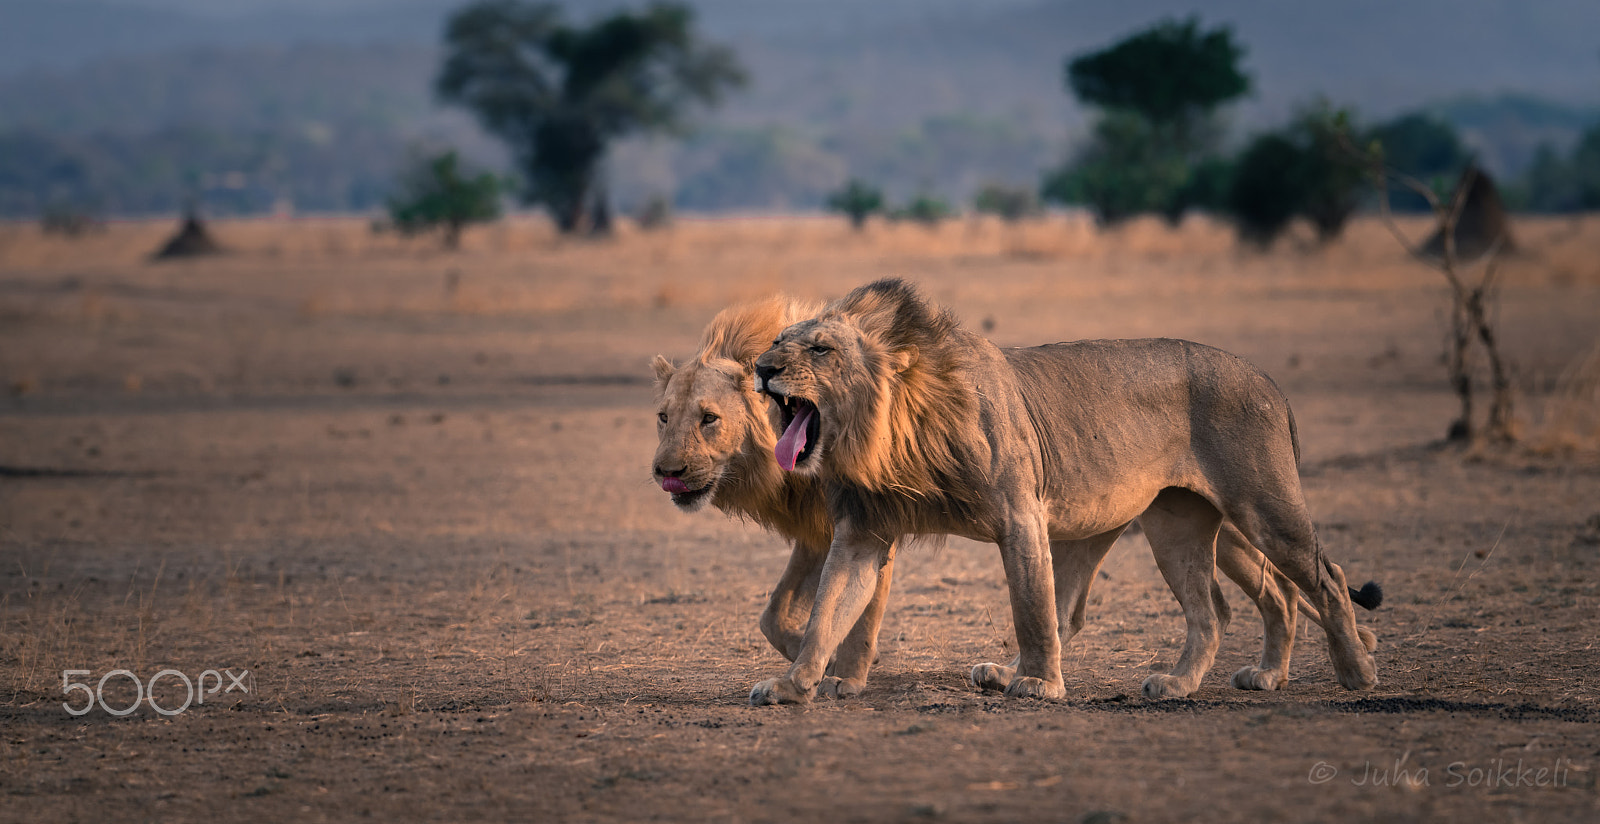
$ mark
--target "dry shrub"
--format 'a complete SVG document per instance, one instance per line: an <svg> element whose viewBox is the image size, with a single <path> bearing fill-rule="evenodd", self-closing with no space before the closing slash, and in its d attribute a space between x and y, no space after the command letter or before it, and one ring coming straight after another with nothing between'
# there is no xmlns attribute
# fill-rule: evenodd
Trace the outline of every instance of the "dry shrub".
<svg viewBox="0 0 1600 824"><path fill-rule="evenodd" d="M1600 450L1600 341L1588 353L1570 364L1558 378L1554 391L1547 401L1543 427L1530 446L1537 452L1553 454Z"/></svg>

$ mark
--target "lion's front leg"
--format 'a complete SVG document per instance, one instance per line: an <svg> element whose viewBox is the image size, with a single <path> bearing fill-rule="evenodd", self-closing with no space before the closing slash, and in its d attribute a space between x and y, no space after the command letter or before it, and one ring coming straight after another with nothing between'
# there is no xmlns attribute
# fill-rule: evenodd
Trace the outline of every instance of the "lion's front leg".
<svg viewBox="0 0 1600 824"><path fill-rule="evenodd" d="M851 630L840 645L820 685L820 693L832 698L847 698L857 696L865 687L871 667L876 663L878 654L877 639L890 592L896 545L891 543L887 555L878 570L876 586L871 599Z"/></svg>
<svg viewBox="0 0 1600 824"><path fill-rule="evenodd" d="M1195 690L1214 661L1220 643L1221 625L1214 594L1216 561L1215 546L1223 516L1207 500L1187 490L1169 489L1160 494L1140 518L1150 543L1159 570L1183 608L1187 632L1182 654L1170 673L1150 675L1143 684L1143 692L1147 698L1174 698L1187 696Z"/></svg>
<svg viewBox="0 0 1600 824"><path fill-rule="evenodd" d="M1042 515L1030 514L1018 518L1000 542L1000 550L1007 579L1019 652L1005 694L1012 697L1059 698L1066 694L1060 668L1060 645L1051 554ZM1002 677L1007 669L995 664L981 664L973 670L974 683Z"/></svg>
<svg viewBox="0 0 1600 824"><path fill-rule="evenodd" d="M1050 541L1050 551L1054 584L1059 642L1063 650L1085 625L1088 596L1096 573L1110 549L1125 529L1125 526L1086 539ZM1008 688L1020 663L1019 656L1008 665L986 663L975 666L971 673L972 684L982 689L1004 691Z"/></svg>
<svg viewBox="0 0 1600 824"><path fill-rule="evenodd" d="M773 590L759 621L761 631L775 649L789 661L794 661L799 654L827 554L827 547L818 548L801 541L796 541L786 568Z"/></svg>
<svg viewBox="0 0 1600 824"><path fill-rule="evenodd" d="M827 667L850 629L861 625L873 643L856 645L842 653L850 666L849 674L864 680L871 661L882 604L870 622L858 623L879 594L886 599L890 578L886 571L892 561L893 543L868 533L854 534L846 524L839 524L822 570L812 611L798 654L786 675L758 683L749 697L753 705L809 702L823 678Z"/></svg>
<svg viewBox="0 0 1600 824"><path fill-rule="evenodd" d="M826 547L819 550L797 542L783 576L777 584L760 619L760 629L773 646L791 662L799 655L810 613L814 603L827 553ZM840 646L820 686L820 692L829 697L840 698L853 697L864 689L870 669L877 661L877 639L891 587L894 549L891 545L889 558L880 569L873 597Z"/></svg>

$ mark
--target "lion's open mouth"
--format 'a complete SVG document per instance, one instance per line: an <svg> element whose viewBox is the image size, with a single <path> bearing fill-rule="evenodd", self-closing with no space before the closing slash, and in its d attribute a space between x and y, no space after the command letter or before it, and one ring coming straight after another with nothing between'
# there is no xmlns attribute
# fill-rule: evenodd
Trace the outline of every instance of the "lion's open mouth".
<svg viewBox="0 0 1600 824"><path fill-rule="evenodd" d="M804 399L771 394L778 403L785 429L777 442L774 452L779 465L787 471L792 471L812 455L819 441L821 432L821 417L814 403Z"/></svg>

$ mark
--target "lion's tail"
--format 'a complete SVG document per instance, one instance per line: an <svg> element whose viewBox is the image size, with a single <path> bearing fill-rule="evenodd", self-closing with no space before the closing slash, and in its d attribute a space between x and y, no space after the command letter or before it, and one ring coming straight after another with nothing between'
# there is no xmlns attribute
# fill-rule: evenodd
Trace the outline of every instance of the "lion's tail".
<svg viewBox="0 0 1600 824"><path fill-rule="evenodd" d="M1375 581L1368 581L1359 590L1353 587L1347 587L1350 599L1353 603L1370 611L1381 605L1383 598L1382 587ZM1297 468L1301 462L1301 449L1296 421L1290 404L1285 396L1285 407L1293 454ZM1302 592L1300 599L1302 607L1307 609L1310 605ZM1317 556L1322 556L1321 540L1317 540ZM1313 607L1311 613L1316 614Z"/></svg>
<svg viewBox="0 0 1600 824"><path fill-rule="evenodd" d="M1351 602L1368 610L1373 610L1382 604L1383 592L1381 587L1376 581L1369 581L1358 590L1349 586Z"/></svg>
<svg viewBox="0 0 1600 824"><path fill-rule="evenodd" d="M1351 601L1369 611L1374 610L1381 605L1383 598L1383 592L1381 587L1376 581L1369 581L1359 589L1347 587ZM1316 623L1321 624L1320 613L1311 603L1302 591L1297 593L1300 610Z"/></svg>

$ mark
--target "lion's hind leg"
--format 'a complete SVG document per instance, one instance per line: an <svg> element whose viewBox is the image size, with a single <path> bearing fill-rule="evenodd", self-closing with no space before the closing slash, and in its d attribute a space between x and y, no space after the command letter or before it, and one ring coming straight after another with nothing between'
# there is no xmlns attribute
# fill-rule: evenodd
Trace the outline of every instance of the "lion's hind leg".
<svg viewBox="0 0 1600 824"><path fill-rule="evenodd" d="M1376 669L1370 650L1376 644L1369 631L1364 637L1357 629L1349 590L1342 569L1323 555L1311 521L1303 506L1292 502L1299 497L1264 495L1234 507L1228 514L1243 536L1272 562L1302 593L1311 607L1308 616L1315 615L1327 635L1330 656L1340 685L1353 690L1369 689L1377 685Z"/></svg>
<svg viewBox="0 0 1600 824"><path fill-rule="evenodd" d="M1188 489L1169 488L1162 491L1140 519L1148 538L1159 569L1183 608L1187 629L1184 648L1177 664L1169 674L1152 674L1143 683L1143 693L1150 698L1184 697L1193 692L1213 663L1220 643L1221 623L1213 596L1216 565L1215 545L1223 515L1204 498Z"/></svg>
<svg viewBox="0 0 1600 824"><path fill-rule="evenodd" d="M1256 604L1263 620L1263 645L1259 666L1245 666L1233 674L1231 684L1238 689L1275 690L1286 685L1297 623L1297 608L1301 595L1297 587L1249 543L1232 523L1224 523L1217 540L1216 555L1218 568L1241 588Z"/></svg>

